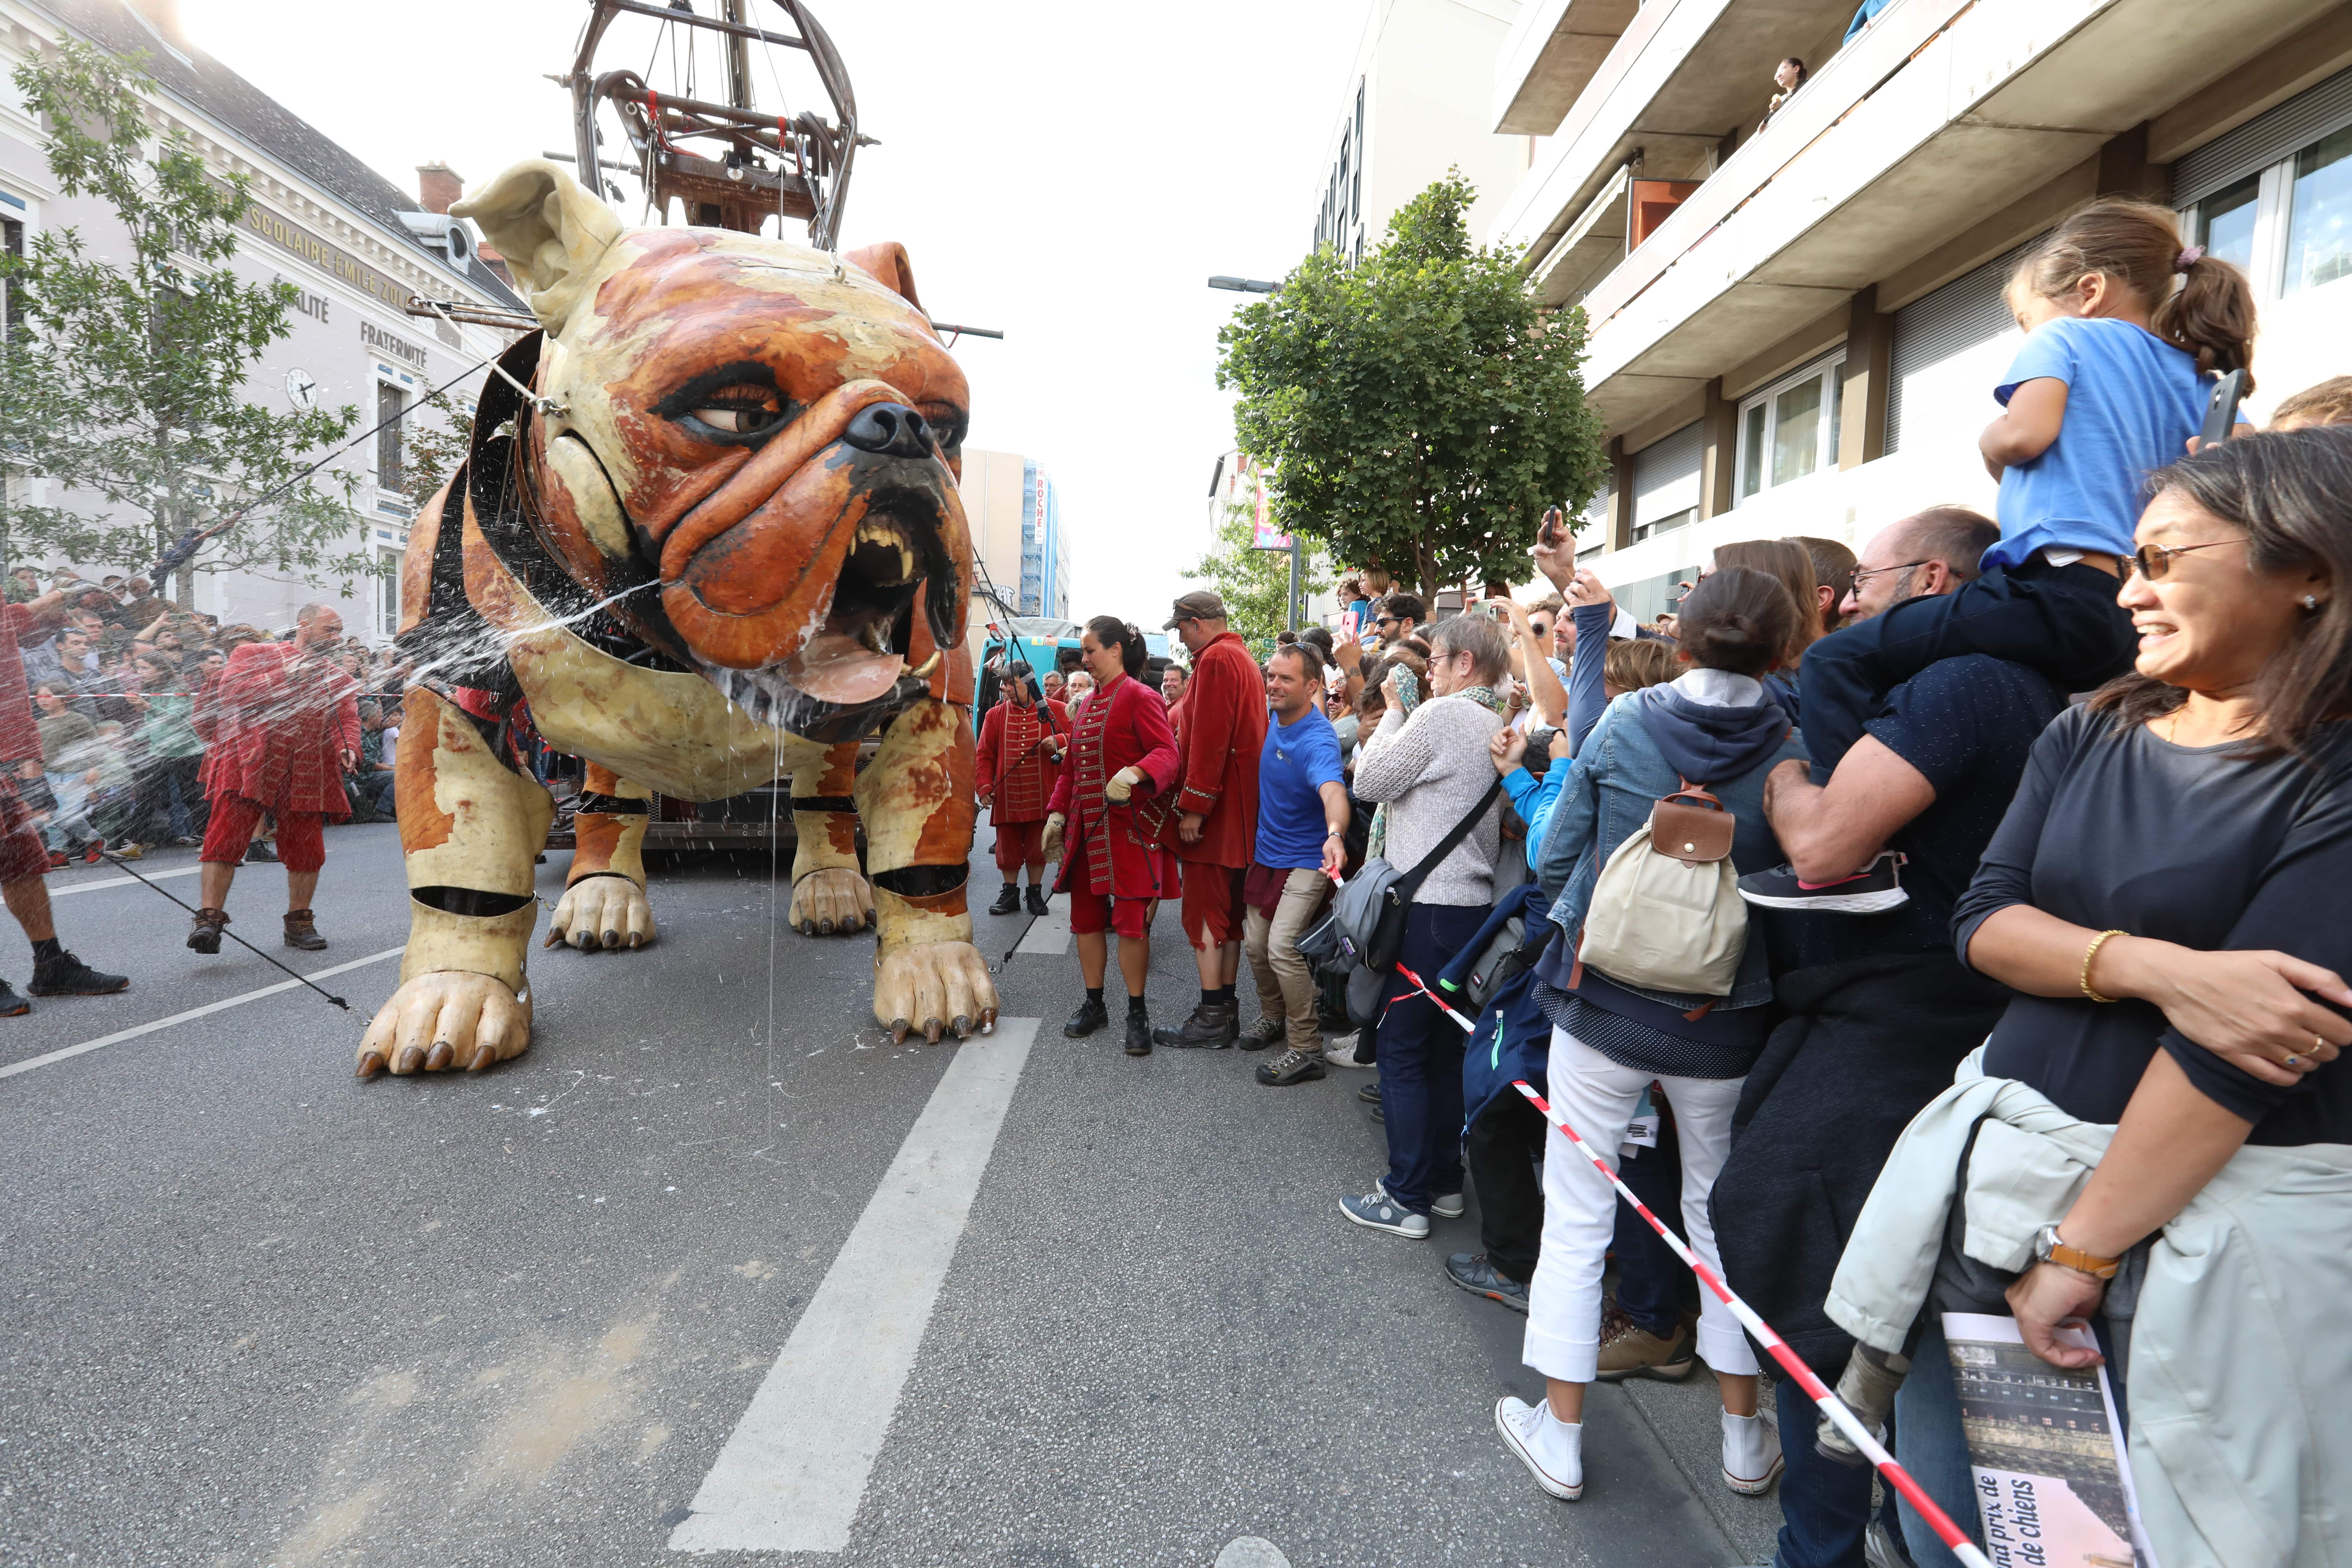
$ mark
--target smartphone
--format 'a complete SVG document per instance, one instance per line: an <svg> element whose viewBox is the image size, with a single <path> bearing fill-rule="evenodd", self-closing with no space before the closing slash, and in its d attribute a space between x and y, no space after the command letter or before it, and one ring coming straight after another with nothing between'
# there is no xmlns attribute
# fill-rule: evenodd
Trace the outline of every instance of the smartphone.
<svg viewBox="0 0 2352 1568"><path fill-rule="evenodd" d="M1400 665L1395 668L1398 692L1403 707L1409 710L1417 704L1420 699L1420 686L1418 674L1408 666Z"/></svg>
<svg viewBox="0 0 2352 1568"><path fill-rule="evenodd" d="M2228 373L2220 378L2211 394L2200 436L2200 445L2213 445L2230 438L2237 421L2238 407L2243 395L2246 373L2242 369Z"/></svg>
<svg viewBox="0 0 2352 1568"><path fill-rule="evenodd" d="M1560 509L1554 507L1546 510L1542 516L1539 527L1538 542L1547 547L1557 546L1564 538L1563 514Z"/></svg>

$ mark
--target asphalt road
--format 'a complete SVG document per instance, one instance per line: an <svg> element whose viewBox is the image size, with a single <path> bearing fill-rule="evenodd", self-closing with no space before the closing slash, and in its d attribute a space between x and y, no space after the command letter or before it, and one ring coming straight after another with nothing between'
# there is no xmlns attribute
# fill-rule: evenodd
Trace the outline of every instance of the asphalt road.
<svg viewBox="0 0 2352 1568"><path fill-rule="evenodd" d="M636 954L536 957L537 1038L527 1057L478 1077L354 1079L358 1033L396 981L396 957L357 964L324 983L352 1004L348 1017L299 987L238 1002L284 977L247 952L187 952L183 913L106 868L58 876L60 935L89 963L134 975L122 996L48 1001L1 1030L0 1149L0 1561L50 1564L661 1564L784 1471L846 1531L841 1549L725 1558L855 1564L1717 1564L1766 1556L1777 1504L1732 1497L1714 1478L1714 1401L1704 1382L1601 1391L1589 1407L1588 1496L1572 1507L1542 1499L1493 1435L1493 1400L1541 1386L1517 1362L1520 1319L1448 1285L1443 1255L1475 1247L1475 1221L1440 1222L1434 1241L1411 1244L1344 1224L1337 1196L1370 1186L1383 1157L1349 1073L1286 1091L1259 1089L1235 1052L1123 1056L1110 1033L1073 1043L1058 1028L1077 996L1073 956L1023 952L1000 975L1007 1019L1040 1019L962 1046L893 1047L867 1016L868 941L799 939L774 924L785 894L763 875L705 865L656 879L661 942ZM229 901L237 931L310 973L398 948L407 926L394 828L334 829L317 905L329 952L299 955L277 946L282 872L248 867ZM1166 912L1153 987L1163 1022L1190 1004L1190 960ZM224 1001L234 1005L63 1058L39 1058ZM1026 922L980 918L992 961ZM0 971L22 984L30 953L0 939ZM193 867L182 850L141 863L150 876Z"/></svg>

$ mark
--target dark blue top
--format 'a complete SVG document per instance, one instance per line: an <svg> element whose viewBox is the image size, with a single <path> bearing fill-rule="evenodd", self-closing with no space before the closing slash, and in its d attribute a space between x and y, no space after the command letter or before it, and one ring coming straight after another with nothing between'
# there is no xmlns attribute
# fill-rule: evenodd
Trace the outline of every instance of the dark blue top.
<svg viewBox="0 0 2352 1568"><path fill-rule="evenodd" d="M1259 864L1277 869L1319 868L1328 824L1318 794L1319 784L1343 781L1342 762L1336 730L1320 710L1311 707L1297 721L1285 727L1269 720L1259 766L1258 836L1252 858Z"/></svg>
<svg viewBox="0 0 2352 1568"><path fill-rule="evenodd" d="M1756 909L1750 914L1768 927L1777 971L1884 954L1938 949L1950 942L1952 910L1971 881L1980 856L2001 821L2036 741L2066 702L2051 681L2026 666L1977 654L1939 660L1893 690L1864 726L1867 731L1921 773L1936 792L1936 800L1892 837L1887 847L1907 857L1899 875L1909 902L1878 915L1828 914Z"/></svg>
<svg viewBox="0 0 2352 1568"><path fill-rule="evenodd" d="M1954 939L1963 963L1974 931L1996 910L2021 901L2094 931L2115 929L2203 951L2278 950L2352 976L2352 918L2346 918L2346 889L2352 887L2352 721L2324 726L2305 742L2313 761L2289 755L2249 762L2225 747L2176 748L2137 725L2119 734L2108 718L2079 706L2059 716L2035 745L2016 796L1954 915ZM2152 1004L2015 996L1989 1040L1984 1070L2031 1084L2071 1114L2098 1123L2116 1123L2157 1048L2170 1052L2194 1085L2225 1109L2255 1123L2249 1142L2274 1145L2352 1142L2352 1072L2340 1058L2319 1067L2293 1088L2263 1082L2179 1035Z"/></svg>

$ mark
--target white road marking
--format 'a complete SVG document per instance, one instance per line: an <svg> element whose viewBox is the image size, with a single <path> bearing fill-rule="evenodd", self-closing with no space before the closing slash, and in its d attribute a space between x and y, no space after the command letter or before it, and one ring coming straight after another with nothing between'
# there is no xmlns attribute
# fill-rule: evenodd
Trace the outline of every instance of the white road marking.
<svg viewBox="0 0 2352 1568"><path fill-rule="evenodd" d="M145 1024L2 1067L0 1079L9 1078L50 1064L299 987L302 981L287 980ZM309 973L307 977L313 982L401 955L405 944Z"/></svg>
<svg viewBox="0 0 2352 1568"><path fill-rule="evenodd" d="M675 1528L667 1544L681 1551L843 1552L885 1439L1040 1023L1037 1018L1006 1018L992 1036L963 1043L691 1503L692 1514Z"/></svg>
<svg viewBox="0 0 2352 1568"><path fill-rule="evenodd" d="M122 876L50 889L51 899L117 887L135 885L140 879L128 876ZM200 865L145 873L142 873L147 881L197 875L202 869Z"/></svg>
<svg viewBox="0 0 2352 1568"><path fill-rule="evenodd" d="M1284 1553L1271 1542L1256 1536L1243 1536L1230 1542L1221 1551L1214 1562L1213 1568L1290 1568L1289 1561Z"/></svg>
<svg viewBox="0 0 2352 1568"><path fill-rule="evenodd" d="M1073 938L1067 902L1051 903L1046 914L1038 917L1016 948L1018 953L1049 956L1063 956L1070 951Z"/></svg>

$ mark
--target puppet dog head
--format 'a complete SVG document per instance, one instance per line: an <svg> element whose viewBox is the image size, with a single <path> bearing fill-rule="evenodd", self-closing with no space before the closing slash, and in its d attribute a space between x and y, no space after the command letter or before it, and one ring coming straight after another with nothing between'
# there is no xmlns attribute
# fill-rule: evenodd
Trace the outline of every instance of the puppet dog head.
<svg viewBox="0 0 2352 1568"><path fill-rule="evenodd" d="M971 548L954 484L969 405L966 381L919 310L904 251L894 243L836 258L800 245L718 229L629 229L557 164L535 160L511 167L454 213L476 219L508 262L546 331L535 387L545 402L524 436L525 468L544 542L576 580L603 595L653 576L669 628L711 681L759 721L802 733L883 714L911 690L906 658L920 640L943 649L961 640Z"/></svg>

